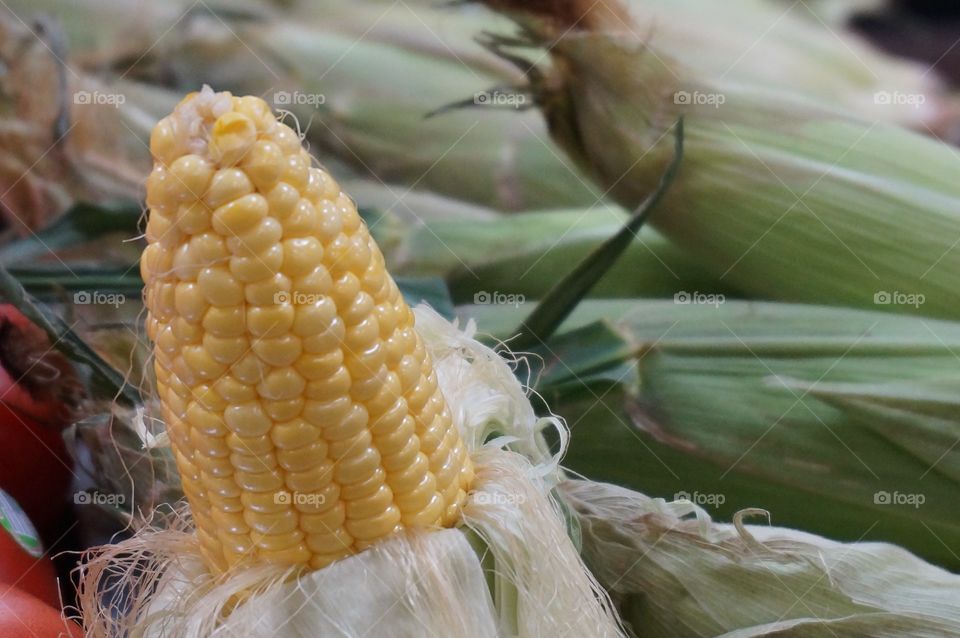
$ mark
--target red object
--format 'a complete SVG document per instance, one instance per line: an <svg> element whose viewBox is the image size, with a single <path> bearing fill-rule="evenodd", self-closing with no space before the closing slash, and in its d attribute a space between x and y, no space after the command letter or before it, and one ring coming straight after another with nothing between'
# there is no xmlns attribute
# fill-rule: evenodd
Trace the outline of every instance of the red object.
<svg viewBox="0 0 960 638"><path fill-rule="evenodd" d="M16 506L4 494L0 494L0 520L17 530L16 534L0 523L0 594L11 586L24 591L55 607L59 607L60 603L56 572L52 562L43 551L39 542L28 542L36 537L36 533L31 527L22 512L18 512Z"/></svg>
<svg viewBox="0 0 960 638"><path fill-rule="evenodd" d="M62 439L62 430L71 423L73 411L82 396L82 386L68 360L52 348L46 334L10 305L0 303L0 486L18 502L49 544L58 539L68 504L68 495L73 475L72 460Z"/></svg>
<svg viewBox="0 0 960 638"><path fill-rule="evenodd" d="M0 584L0 635L4 638L83 638L82 630L75 622L64 619L59 611L35 597L18 589L4 589Z"/></svg>

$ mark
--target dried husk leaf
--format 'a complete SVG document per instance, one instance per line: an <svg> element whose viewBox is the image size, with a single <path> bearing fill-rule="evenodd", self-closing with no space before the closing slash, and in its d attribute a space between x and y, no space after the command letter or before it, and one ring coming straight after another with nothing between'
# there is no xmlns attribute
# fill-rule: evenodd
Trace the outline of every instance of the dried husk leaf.
<svg viewBox="0 0 960 638"><path fill-rule="evenodd" d="M668 502L612 485L582 481L568 481L560 484L560 491L577 514L582 527L584 557L598 579L607 588L635 635L653 638L694 637L753 638L767 636L858 638L943 638L960 635L960 577L926 563L899 547L880 543L840 543L790 529L752 525L714 523L705 511L687 501Z"/></svg>

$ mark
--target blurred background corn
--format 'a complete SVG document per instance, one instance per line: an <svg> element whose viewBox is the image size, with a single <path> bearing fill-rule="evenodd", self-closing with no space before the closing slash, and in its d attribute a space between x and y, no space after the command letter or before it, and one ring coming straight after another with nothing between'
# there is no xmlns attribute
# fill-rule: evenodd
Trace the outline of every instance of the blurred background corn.
<svg viewBox="0 0 960 638"><path fill-rule="evenodd" d="M155 346L157 387L183 485L206 556L216 568L256 559L321 567L405 528L455 524L473 471L408 308L384 266L383 259L350 200L324 170L312 167L295 131L275 119L268 105L257 97L236 98L206 90L188 97L154 129L150 147L157 163L148 182L148 243L140 264L146 284L147 331Z"/></svg>

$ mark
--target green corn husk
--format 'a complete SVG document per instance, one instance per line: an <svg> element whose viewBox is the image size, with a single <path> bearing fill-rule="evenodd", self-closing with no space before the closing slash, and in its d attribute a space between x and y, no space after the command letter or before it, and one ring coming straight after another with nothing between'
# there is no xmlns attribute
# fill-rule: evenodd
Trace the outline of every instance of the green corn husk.
<svg viewBox="0 0 960 638"><path fill-rule="evenodd" d="M865 307L942 317L960 316L960 296L956 284L960 269L960 186L956 179L960 158L954 149L935 140L878 122L859 119L830 105L773 88L732 81L683 66L652 42L618 26L623 18L609 18L610 3L600 5L562 38L564 22L546 16L516 15L537 42L550 42L551 68L542 82L533 77L541 106L554 138L623 206L633 208L651 192L672 154L671 129L681 115L685 120L685 153L679 176L650 222L679 245L697 256L721 279L757 297ZM683 90L700 104L678 104L674 96ZM723 104L705 104L703 96L723 96Z"/></svg>
<svg viewBox="0 0 960 638"><path fill-rule="evenodd" d="M427 113L499 85L507 97L522 80L521 74L472 42L477 32L502 29L501 22L476 7L440 7L428 0L394 4L381 0L360 4L339 0L324 3L247 1L240 4L210 3L198 8L180 1L157 7L149 3L94 0L79 7L63 0L10 0L12 9L25 16L41 11L62 17L76 62L109 78L111 74L191 91L206 82L237 92L257 93L283 91L324 96L323 105L290 105L325 160L337 158L368 178L370 171L385 182L411 185L506 211L590 206L602 192L584 179L549 139L537 115L493 108L470 109L423 120ZM888 120L937 131L943 108L938 83L913 66L882 57L857 41L843 41L801 16L801 8L784 13L758 0L734 0L721 5L705 0L637 2L633 4L643 17L637 32L648 34L654 42L675 42L669 52L680 54L703 73L726 73L732 78L786 85ZM923 93L928 108L896 107L877 108L871 97L877 90ZM752 30L776 22L767 37L758 39L749 55L743 55L743 42L754 39ZM689 40L708 44L690 48Z"/></svg>
<svg viewBox="0 0 960 638"><path fill-rule="evenodd" d="M620 229L627 218L621 210L611 207L593 209L531 212L518 216L490 215L483 219L474 208L464 210L453 201L434 218L429 201L407 201L403 205L368 222L384 251L390 271L409 276L440 276L445 278L456 303L472 303L477 295L510 295L519 304L542 297L568 269ZM683 290L715 290L722 293L734 294L704 271L694 260L679 251L654 230L644 230L590 293L592 297L669 297ZM357 196L357 202L370 201L372 187L368 184L367 191Z"/></svg>
<svg viewBox="0 0 960 638"><path fill-rule="evenodd" d="M585 561L612 597L633 635L648 638L751 638L783 636L794 638L940 638L960 636L960 577L926 563L898 547L877 543L843 544L790 529L743 524L740 515L736 525L714 524L703 509L682 501L670 503L608 484L568 481L558 488L577 515L581 526Z"/></svg>
<svg viewBox="0 0 960 638"><path fill-rule="evenodd" d="M844 540L871 539L895 542L938 564L960 569L960 517L955 500L960 479L960 323L846 309L726 300L718 305L661 301L586 301L577 309L560 334L536 354L546 361L537 388L551 407L568 421L573 433L567 465L592 479L618 483L657 497L682 493L714 495L717 516L728 517L741 508L761 507L772 512L774 522ZM460 315L476 317L480 330L504 337L510 336L527 310L505 307L469 306ZM622 341L611 341L591 323L607 320ZM705 301L705 290L689 296Z"/></svg>

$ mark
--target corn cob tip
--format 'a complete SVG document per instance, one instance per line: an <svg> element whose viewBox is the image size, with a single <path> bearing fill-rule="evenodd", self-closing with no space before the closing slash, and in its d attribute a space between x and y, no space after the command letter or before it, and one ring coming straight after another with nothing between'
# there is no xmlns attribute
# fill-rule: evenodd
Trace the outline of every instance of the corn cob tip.
<svg viewBox="0 0 960 638"><path fill-rule="evenodd" d="M318 568L363 549L400 530L454 525L473 476L471 461L437 381L430 357L414 327L414 316L384 266L384 260L352 202L325 170L313 166L296 133L277 119L263 99L214 92L207 86L185 98L153 131L150 147L156 163L147 184L148 243L141 260L147 310L147 333L154 343L158 395L199 539L210 566L219 571L239 562L259 560Z"/></svg>

